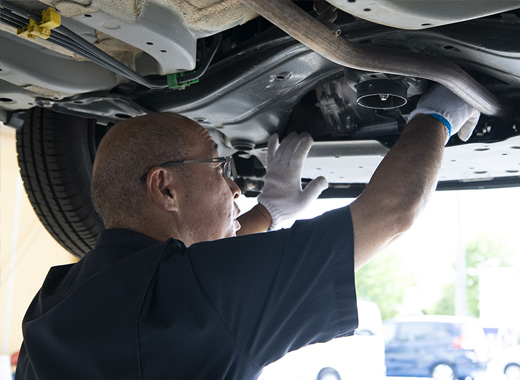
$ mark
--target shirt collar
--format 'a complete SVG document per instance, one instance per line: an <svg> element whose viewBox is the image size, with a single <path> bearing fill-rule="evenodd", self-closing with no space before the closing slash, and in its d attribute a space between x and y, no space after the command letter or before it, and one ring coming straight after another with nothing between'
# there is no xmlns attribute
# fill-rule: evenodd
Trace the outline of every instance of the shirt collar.
<svg viewBox="0 0 520 380"><path fill-rule="evenodd" d="M136 252L161 243L148 236L132 230L114 228L116 229L106 229L101 232L97 239L95 249L125 249Z"/></svg>

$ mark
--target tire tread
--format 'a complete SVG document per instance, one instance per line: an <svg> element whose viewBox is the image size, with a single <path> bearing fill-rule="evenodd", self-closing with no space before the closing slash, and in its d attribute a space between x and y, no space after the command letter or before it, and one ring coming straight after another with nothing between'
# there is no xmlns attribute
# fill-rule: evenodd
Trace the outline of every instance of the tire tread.
<svg viewBox="0 0 520 380"><path fill-rule="evenodd" d="M80 257L93 248L97 236L103 228L102 221L95 211L89 193L93 158L91 154L91 143L89 139L89 129L95 128L95 121L63 114L40 108L35 108L27 112L25 124L17 133L18 162L25 189L35 212L46 229L62 246L74 255Z"/></svg>

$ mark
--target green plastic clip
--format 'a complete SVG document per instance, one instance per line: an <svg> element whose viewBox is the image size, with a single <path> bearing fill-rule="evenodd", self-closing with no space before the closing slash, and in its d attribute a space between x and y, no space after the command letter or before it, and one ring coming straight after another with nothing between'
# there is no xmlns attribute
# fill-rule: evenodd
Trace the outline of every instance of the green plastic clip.
<svg viewBox="0 0 520 380"><path fill-rule="evenodd" d="M194 84L199 82L199 79L195 79L186 81L182 81L182 77L183 77L192 73L194 72L192 71L188 72L185 72L169 74L167 76L167 81L169 89L176 90L182 90Z"/></svg>

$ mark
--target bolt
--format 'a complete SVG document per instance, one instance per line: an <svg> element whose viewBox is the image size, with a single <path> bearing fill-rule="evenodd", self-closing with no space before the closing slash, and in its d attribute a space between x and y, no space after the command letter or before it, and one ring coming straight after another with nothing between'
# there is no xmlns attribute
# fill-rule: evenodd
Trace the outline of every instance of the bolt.
<svg viewBox="0 0 520 380"><path fill-rule="evenodd" d="M380 94L379 96L381 101L387 101L389 97L389 95L387 94Z"/></svg>
<svg viewBox="0 0 520 380"><path fill-rule="evenodd" d="M257 189L259 184L258 181L251 180L247 179L244 184L244 188L248 191L251 191Z"/></svg>

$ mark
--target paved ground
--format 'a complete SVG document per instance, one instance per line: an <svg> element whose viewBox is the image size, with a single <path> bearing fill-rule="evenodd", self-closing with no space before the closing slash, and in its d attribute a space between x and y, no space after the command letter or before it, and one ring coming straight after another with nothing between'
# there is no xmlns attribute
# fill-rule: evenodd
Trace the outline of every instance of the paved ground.
<svg viewBox="0 0 520 380"><path fill-rule="evenodd" d="M476 378L475 380L507 380L504 375L496 374L492 374L484 373ZM402 377L387 377L388 380L427 380L430 378L422 378Z"/></svg>

